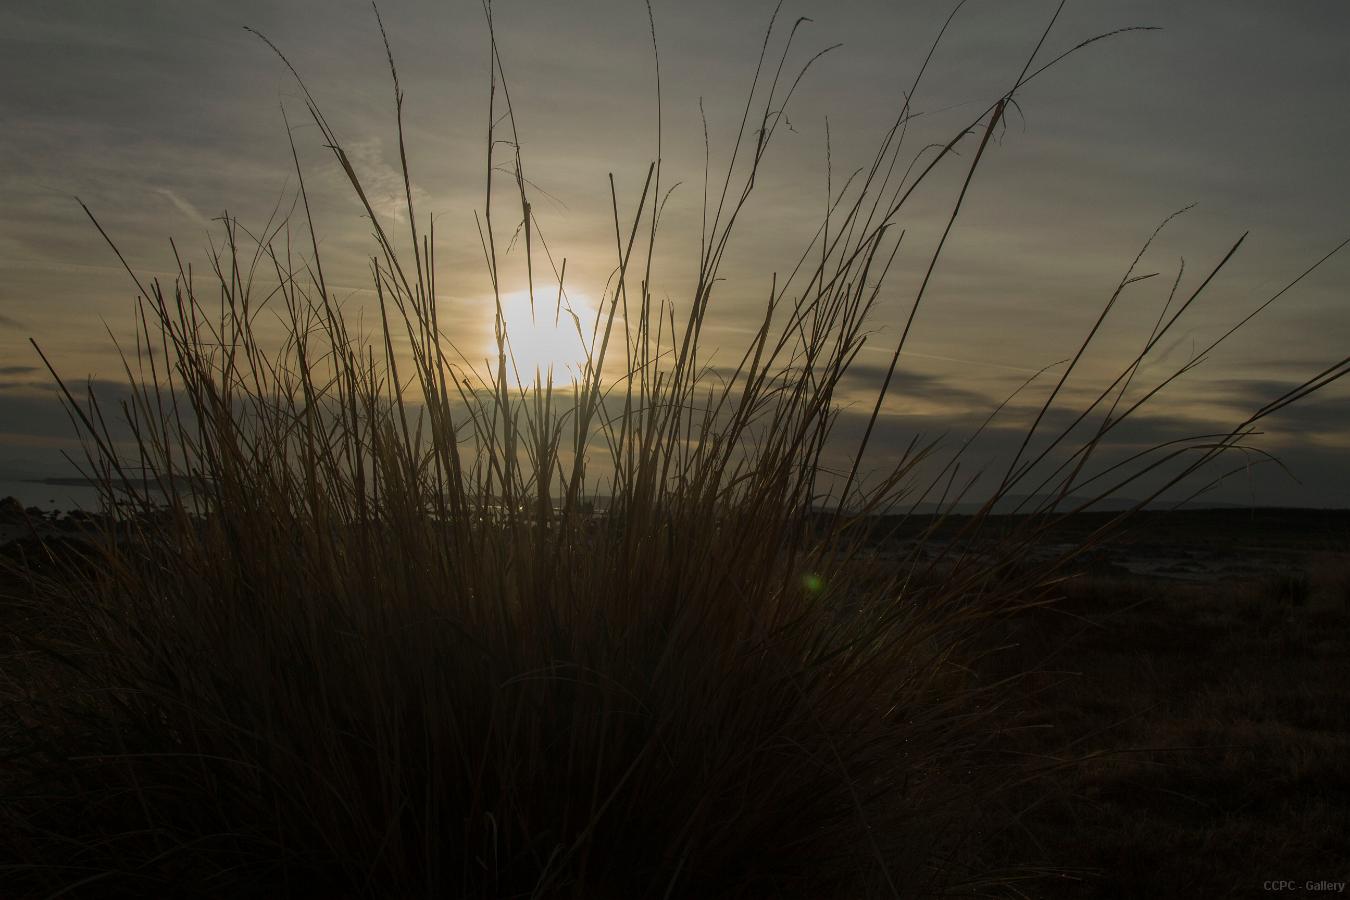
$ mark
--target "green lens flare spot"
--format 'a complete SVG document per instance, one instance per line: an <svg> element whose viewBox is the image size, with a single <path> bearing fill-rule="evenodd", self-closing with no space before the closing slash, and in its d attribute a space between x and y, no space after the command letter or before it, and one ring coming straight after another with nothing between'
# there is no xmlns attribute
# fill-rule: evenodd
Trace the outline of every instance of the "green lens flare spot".
<svg viewBox="0 0 1350 900"><path fill-rule="evenodd" d="M824 580L818 575L813 573L809 573L803 576L802 581L803 588L808 594L815 595L820 593L824 587Z"/></svg>

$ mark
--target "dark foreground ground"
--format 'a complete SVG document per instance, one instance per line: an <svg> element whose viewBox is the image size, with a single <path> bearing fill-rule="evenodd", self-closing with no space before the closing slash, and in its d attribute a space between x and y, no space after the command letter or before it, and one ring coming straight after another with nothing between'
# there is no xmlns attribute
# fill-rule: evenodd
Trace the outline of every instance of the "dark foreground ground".
<svg viewBox="0 0 1350 900"><path fill-rule="evenodd" d="M996 642L1008 648L989 657L986 678L1034 669L1007 721L1007 746L1028 761L1011 806L1015 825L988 847L992 861L1052 865L1061 873L1023 883L1027 897L1134 898L1336 895L1350 879L1350 512L1210 511L1141 517L1123 540L1082 560L1085 573L1062 584L1057 605L1017 617ZM1045 538L1037 553L1072 544L1097 527L1101 519L1080 517Z"/></svg>
<svg viewBox="0 0 1350 900"><path fill-rule="evenodd" d="M1028 784L1020 797L1026 809L1008 855L1051 860L1082 872L1026 886L1030 896L1123 898L1335 895L1350 881L1350 515L1345 513L1221 511L1154 516L1138 522L1127 540L1095 560L1095 571L1067 583L1058 607L1023 616L1010 625L1008 638L1018 646L990 668L1025 666L1042 670L1026 684L1027 699L1010 742L1030 755L1065 760L1058 773Z"/></svg>

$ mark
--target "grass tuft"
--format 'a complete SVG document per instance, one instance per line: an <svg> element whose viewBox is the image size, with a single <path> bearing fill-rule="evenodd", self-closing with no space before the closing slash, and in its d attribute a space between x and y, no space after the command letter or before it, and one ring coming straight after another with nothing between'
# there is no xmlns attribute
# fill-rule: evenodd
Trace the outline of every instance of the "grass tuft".
<svg viewBox="0 0 1350 900"><path fill-rule="evenodd" d="M654 161L630 219L615 195L616 271L592 332L574 320L589 354L579 381L557 388L548 373L520 372L501 307L506 234L522 249L532 307L567 322L565 264L557 271L536 223L494 36L482 236L496 300L496 357L485 370L462 358L438 316L434 235L419 228L404 151L408 235L387 233L341 143L301 81L304 103L374 228L370 270L379 326L362 334L329 289L297 154L297 215L251 232L227 218L207 291L180 258L173 285L139 278L136 344L123 352L130 392L117 408L62 384L106 512L56 566L16 565L6 713L0 860L13 895L172 896L759 897L900 896L1012 890L1040 868L987 856L990 835L1009 823L1000 792L1021 778L998 752L1009 680L975 675L991 623L1044 601L1062 571L1113 530L1115 518L1054 559L1029 565L1024 553L1084 485L1103 497L1164 462L1192 454L1159 493L1241 443L1257 420L1345 372L1332 367L1226 434L1159 449L1089 477L1089 457L1140 403L1123 401L1140 364L1210 279L1160 323L1139 357L1073 424L1106 414L1072 454L1032 444L1054 391L994 496L976 517L935 520L955 536L877 563L879 514L940 497L949 511L964 494L954 461L933 469L934 446L919 444L876 469L867 447L904 345L902 336L865 433L838 473L829 468L839 385L867 336L865 325L899 247L899 220L913 191L941 164L967 167L943 239L1016 92L1050 65L1033 65L976 120L900 177L908 104L884 136L871 168L842 188L796 271L772 280L761 326L731 375L713 376L699 345L731 234L801 74L783 73L796 26L773 61L769 28L725 181L711 184L694 288L681 313L655 299L649 276L664 182ZM1012 531L984 529L995 504L1030 490L1038 505ZM390 51L401 153L403 97ZM1133 265L1102 313L1135 278Z"/></svg>

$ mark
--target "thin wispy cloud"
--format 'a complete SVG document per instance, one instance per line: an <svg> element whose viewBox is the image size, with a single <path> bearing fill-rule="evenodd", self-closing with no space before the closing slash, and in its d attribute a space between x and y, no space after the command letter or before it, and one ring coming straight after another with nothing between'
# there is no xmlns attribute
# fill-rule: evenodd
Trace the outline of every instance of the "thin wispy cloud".
<svg viewBox="0 0 1350 900"><path fill-rule="evenodd" d="M195 207L172 189L156 187L155 192L166 198L176 209L198 226L209 227L211 221Z"/></svg>

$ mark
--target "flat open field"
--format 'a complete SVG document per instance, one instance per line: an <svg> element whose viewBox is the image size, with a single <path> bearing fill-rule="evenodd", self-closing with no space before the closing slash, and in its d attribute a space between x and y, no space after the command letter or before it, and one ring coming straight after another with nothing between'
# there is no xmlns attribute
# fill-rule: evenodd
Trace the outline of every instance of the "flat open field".
<svg viewBox="0 0 1350 900"><path fill-rule="evenodd" d="M993 665L1043 670L1028 681L1019 730L1009 740L1028 753L1065 759L1063 770L1026 785L1019 852L1083 870L1081 875L1029 886L1030 895L1057 897L1227 897L1265 894L1267 881L1294 881L1293 896L1316 896L1306 882L1345 882L1350 874L1350 514L1342 512L1261 510L1144 514L1125 541L1100 554L1094 571L1066 584L1062 603L1013 622L1006 637L1018 646Z"/></svg>

